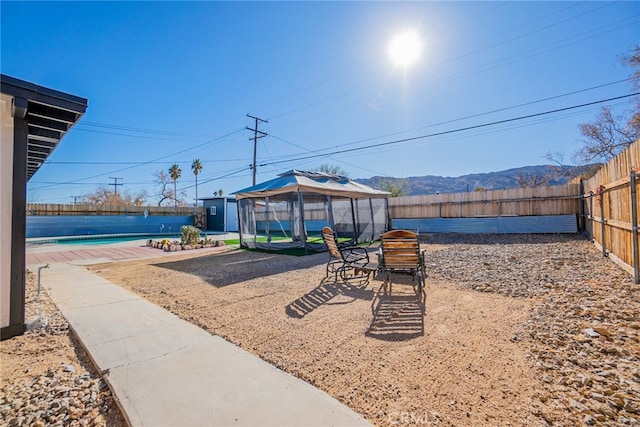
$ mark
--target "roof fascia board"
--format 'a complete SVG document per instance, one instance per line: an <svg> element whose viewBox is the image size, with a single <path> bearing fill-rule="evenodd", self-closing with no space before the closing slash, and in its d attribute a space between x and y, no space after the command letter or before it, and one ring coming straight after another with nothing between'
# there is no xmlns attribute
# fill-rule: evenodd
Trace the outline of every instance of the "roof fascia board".
<svg viewBox="0 0 640 427"><path fill-rule="evenodd" d="M40 86L2 74L0 74L0 92L16 97L24 98L30 101L52 106L72 112L82 114L86 111L88 100L77 96L51 89Z"/></svg>

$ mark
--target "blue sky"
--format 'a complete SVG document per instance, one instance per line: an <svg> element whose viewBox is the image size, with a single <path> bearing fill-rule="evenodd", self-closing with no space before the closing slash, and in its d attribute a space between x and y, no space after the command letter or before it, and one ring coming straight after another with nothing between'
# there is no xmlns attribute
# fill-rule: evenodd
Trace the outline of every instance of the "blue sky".
<svg viewBox="0 0 640 427"><path fill-rule="evenodd" d="M199 177L198 197L210 196L220 188L227 194L251 185L253 148L250 114L269 121L258 128L270 135L258 141L258 183L291 169L310 169L326 163L342 167L353 179L378 175L400 177L427 175L457 176L545 163L546 152L562 152L568 164L580 141L579 124L595 119L601 104L504 124L397 143L393 142L582 104L631 93L630 72L618 59L640 41L640 2L108 2L1 2L1 73L89 99L87 112L28 184L28 201L62 204L114 182L110 177L121 177L119 191L147 192L150 205L158 201L154 173L178 162L183 174L177 185L192 203L195 193L191 161L199 157L204 167ZM415 29L422 41L421 59L405 70L390 62L387 47L395 33ZM609 103L619 114L632 108L628 99Z"/></svg>

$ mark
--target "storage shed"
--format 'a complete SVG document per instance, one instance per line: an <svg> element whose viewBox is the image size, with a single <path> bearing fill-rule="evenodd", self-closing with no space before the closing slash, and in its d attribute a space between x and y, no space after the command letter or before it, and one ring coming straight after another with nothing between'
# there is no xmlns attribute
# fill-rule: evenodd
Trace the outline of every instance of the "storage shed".
<svg viewBox="0 0 640 427"><path fill-rule="evenodd" d="M377 190L344 177L320 172L292 170L280 175L276 178L233 193L238 201L240 241L243 247L275 250L294 248L302 248L318 251L326 250L319 231L325 226L329 226L336 231L338 237L352 239L356 242L374 241L385 231L387 220L387 200L389 193Z"/></svg>
<svg viewBox="0 0 640 427"><path fill-rule="evenodd" d="M206 210L206 230L210 231L225 232L237 232L239 228L238 223L238 211L236 198L231 196L219 196L215 197L198 199L203 202L203 206Z"/></svg>

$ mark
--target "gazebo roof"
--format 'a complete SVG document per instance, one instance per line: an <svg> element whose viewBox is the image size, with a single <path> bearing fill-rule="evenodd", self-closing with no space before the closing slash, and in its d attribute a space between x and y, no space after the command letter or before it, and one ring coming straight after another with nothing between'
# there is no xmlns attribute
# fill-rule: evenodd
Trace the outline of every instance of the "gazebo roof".
<svg viewBox="0 0 640 427"><path fill-rule="evenodd" d="M292 170L279 175L277 178L231 193L235 194L237 199L260 197L266 197L290 193L303 192L350 198L375 198L388 197L390 193L372 188L343 176L314 171L304 171Z"/></svg>

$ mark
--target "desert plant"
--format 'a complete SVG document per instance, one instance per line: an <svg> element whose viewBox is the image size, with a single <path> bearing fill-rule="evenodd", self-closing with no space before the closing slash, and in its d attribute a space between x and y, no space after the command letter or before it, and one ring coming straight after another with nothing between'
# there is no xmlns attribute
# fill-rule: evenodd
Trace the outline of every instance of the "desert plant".
<svg viewBox="0 0 640 427"><path fill-rule="evenodd" d="M181 245L189 245L194 246L199 243L200 235L200 230L196 227L187 225L181 227Z"/></svg>

